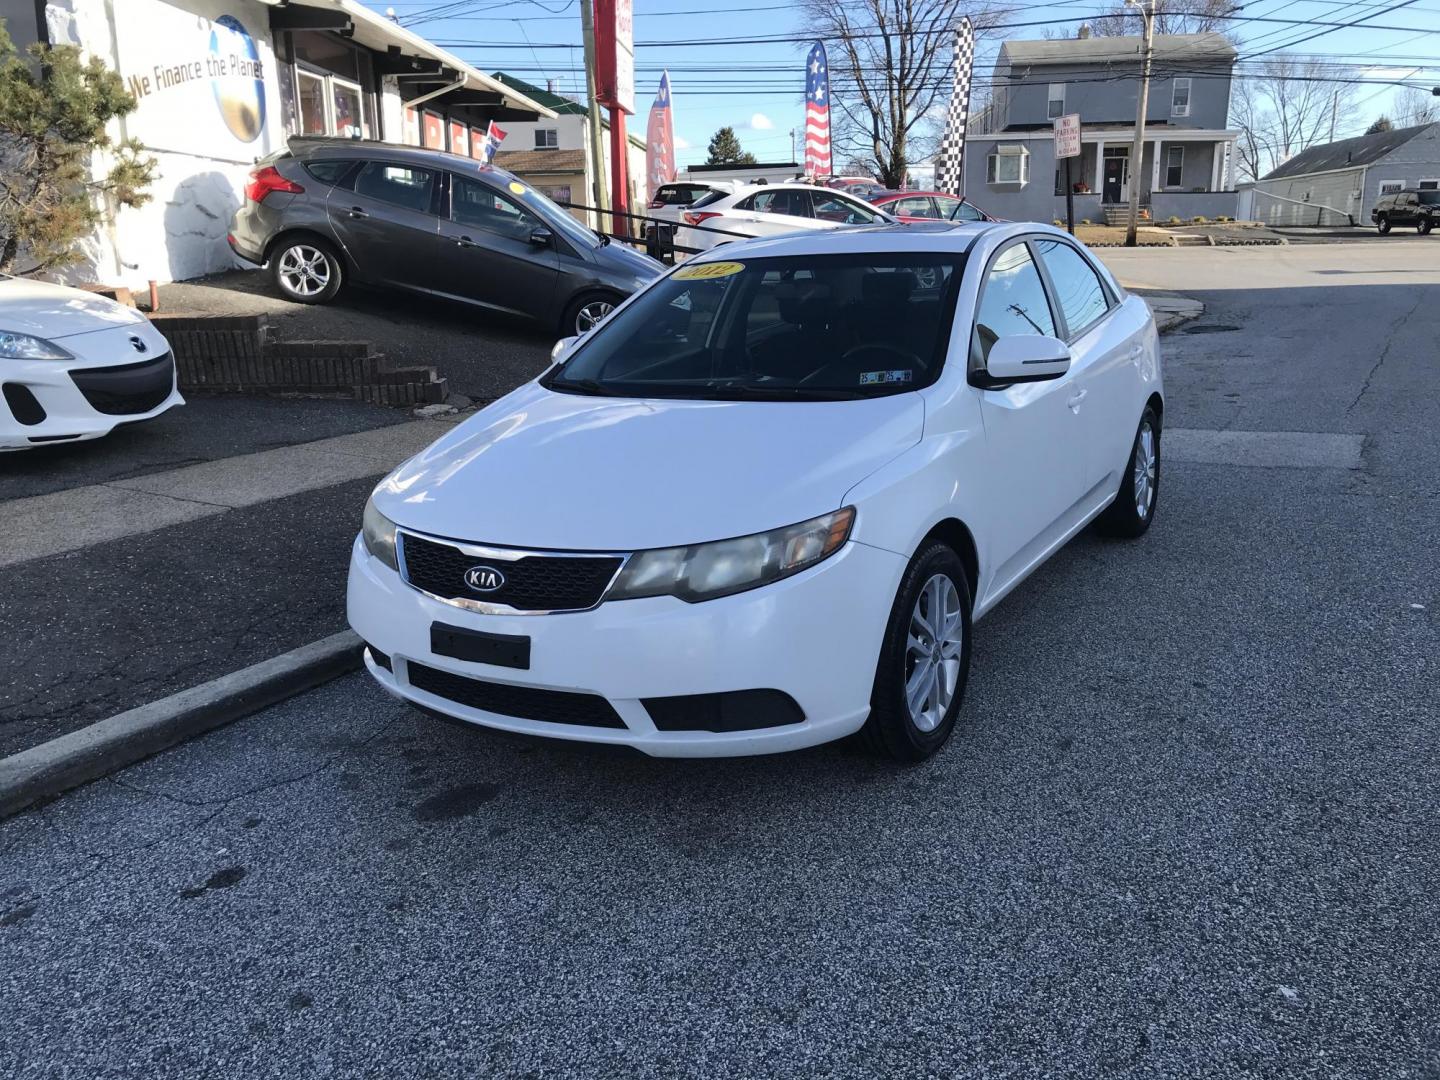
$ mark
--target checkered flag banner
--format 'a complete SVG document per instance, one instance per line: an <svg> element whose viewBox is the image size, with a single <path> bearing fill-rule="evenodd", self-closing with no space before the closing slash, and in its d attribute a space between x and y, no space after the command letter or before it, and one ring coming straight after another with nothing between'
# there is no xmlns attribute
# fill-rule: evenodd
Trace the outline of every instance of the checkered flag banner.
<svg viewBox="0 0 1440 1080"><path fill-rule="evenodd" d="M963 17L957 27L953 63L954 85L947 112L946 125L936 163L936 190L958 196L964 195L964 150L975 45L974 27L969 17Z"/></svg>

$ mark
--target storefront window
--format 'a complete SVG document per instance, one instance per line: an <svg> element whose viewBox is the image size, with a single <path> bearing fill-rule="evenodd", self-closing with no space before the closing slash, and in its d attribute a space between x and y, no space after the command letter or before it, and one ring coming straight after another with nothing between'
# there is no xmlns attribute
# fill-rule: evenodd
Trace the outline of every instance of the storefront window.
<svg viewBox="0 0 1440 1080"><path fill-rule="evenodd" d="M307 135L323 135L328 133L326 110L324 78L305 72L297 72L297 98L300 120L301 133Z"/></svg>
<svg viewBox="0 0 1440 1080"><path fill-rule="evenodd" d="M364 97L358 86L344 81L338 78L330 77L334 110L334 134L343 137L371 137L370 125L366 113Z"/></svg>

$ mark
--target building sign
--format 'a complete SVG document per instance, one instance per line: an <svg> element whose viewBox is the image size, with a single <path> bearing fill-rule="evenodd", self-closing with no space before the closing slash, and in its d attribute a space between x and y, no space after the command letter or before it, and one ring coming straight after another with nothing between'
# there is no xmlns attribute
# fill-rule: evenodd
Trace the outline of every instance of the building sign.
<svg viewBox="0 0 1440 1080"><path fill-rule="evenodd" d="M264 51L242 21L229 12L212 17L159 3L146 5L143 14L133 7L116 20L120 74L138 104L128 123L131 133L149 146L224 157L255 153L253 146L265 131L268 111L266 80L270 77L271 58L267 42ZM210 124L197 102L213 100Z"/></svg>
<svg viewBox="0 0 1440 1080"><path fill-rule="evenodd" d="M1079 114L1066 114L1054 119L1054 152L1057 160L1081 156L1081 131Z"/></svg>
<svg viewBox="0 0 1440 1080"><path fill-rule="evenodd" d="M425 110L422 114L422 126L423 144L426 148L441 150L445 148L444 122L440 115Z"/></svg>
<svg viewBox="0 0 1440 1080"><path fill-rule="evenodd" d="M634 69L632 0L595 0L595 31L597 62L597 95L602 104L634 115Z"/></svg>
<svg viewBox="0 0 1440 1080"><path fill-rule="evenodd" d="M451 152L462 155L468 155L468 129L464 123L451 121L449 125L450 143L449 148Z"/></svg>

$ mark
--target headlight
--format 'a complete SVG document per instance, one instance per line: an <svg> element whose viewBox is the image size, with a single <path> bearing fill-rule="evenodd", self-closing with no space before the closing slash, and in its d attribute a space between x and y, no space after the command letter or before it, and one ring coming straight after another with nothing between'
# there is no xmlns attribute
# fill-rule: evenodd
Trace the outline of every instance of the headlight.
<svg viewBox="0 0 1440 1080"><path fill-rule="evenodd" d="M855 514L854 507L848 507L801 523L768 532L705 544L637 552L631 557L605 598L611 600L668 595L693 603L749 590L800 572L834 554L848 538Z"/></svg>
<svg viewBox="0 0 1440 1080"><path fill-rule="evenodd" d="M367 502L364 511L362 533L365 546L371 555L393 570L399 571L396 550L396 525L377 510L372 499Z"/></svg>
<svg viewBox="0 0 1440 1080"><path fill-rule="evenodd" d="M45 339L15 332L0 330L0 358L31 360L66 360L72 358L72 354Z"/></svg>

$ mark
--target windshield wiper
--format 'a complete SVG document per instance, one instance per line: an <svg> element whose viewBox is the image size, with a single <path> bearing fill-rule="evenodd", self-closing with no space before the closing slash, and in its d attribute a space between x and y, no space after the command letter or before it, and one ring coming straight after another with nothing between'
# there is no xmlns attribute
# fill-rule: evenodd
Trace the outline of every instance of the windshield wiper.
<svg viewBox="0 0 1440 1080"><path fill-rule="evenodd" d="M559 378L551 381L550 388L556 390L594 396L618 396L609 388L593 379L569 379Z"/></svg>
<svg viewBox="0 0 1440 1080"><path fill-rule="evenodd" d="M799 399L828 400L849 400L864 396L860 391L842 388L794 386L776 386L745 383L722 384L705 386L701 392L729 395Z"/></svg>
<svg viewBox="0 0 1440 1080"><path fill-rule="evenodd" d="M590 229L597 237L601 245L604 246L611 244L611 239L608 235L601 231L596 229Z"/></svg>

